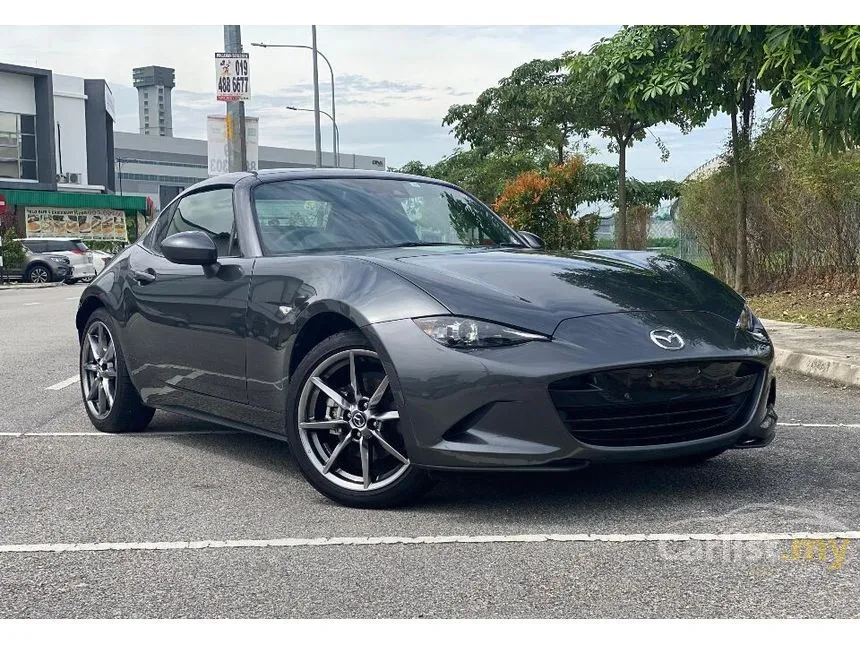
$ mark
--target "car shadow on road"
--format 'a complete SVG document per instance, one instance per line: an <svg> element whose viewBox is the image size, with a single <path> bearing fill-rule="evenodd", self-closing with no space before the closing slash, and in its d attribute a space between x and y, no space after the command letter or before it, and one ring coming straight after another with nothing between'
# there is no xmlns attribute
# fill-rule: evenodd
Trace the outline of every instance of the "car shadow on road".
<svg viewBox="0 0 860 645"><path fill-rule="evenodd" d="M704 508L722 505L727 498L740 502L786 502L798 491L786 490L786 463L779 459L779 469L765 458L763 451L732 451L706 462L693 466L668 465L659 463L600 465L568 473L501 473L437 474L438 483L421 502L407 509L409 513L455 515L464 519L495 516L513 525L557 518L564 513L597 513L604 515L634 507L646 516L650 511L662 515L667 507ZM262 436L237 432L208 423L160 413L148 429L154 440L172 442L230 459L255 469L262 469L286 479L286 488L309 490L286 443ZM335 504L321 496L314 496L315 503L329 506Z"/></svg>

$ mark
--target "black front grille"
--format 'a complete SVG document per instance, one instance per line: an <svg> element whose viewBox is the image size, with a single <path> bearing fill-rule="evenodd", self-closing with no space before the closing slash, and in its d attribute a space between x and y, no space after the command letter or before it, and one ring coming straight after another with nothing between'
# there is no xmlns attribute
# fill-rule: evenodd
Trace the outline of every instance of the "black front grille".
<svg viewBox="0 0 860 645"><path fill-rule="evenodd" d="M575 438L587 444L616 447L667 444L715 436L735 429L742 423L750 408L753 390L763 368L756 363L736 362L689 363L631 368L583 374L550 384L550 395L563 421Z"/></svg>

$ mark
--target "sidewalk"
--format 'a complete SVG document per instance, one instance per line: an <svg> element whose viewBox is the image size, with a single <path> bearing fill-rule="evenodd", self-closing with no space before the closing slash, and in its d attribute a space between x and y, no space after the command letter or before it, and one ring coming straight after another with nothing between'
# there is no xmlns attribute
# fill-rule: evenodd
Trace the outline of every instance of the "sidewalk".
<svg viewBox="0 0 860 645"><path fill-rule="evenodd" d="M58 287L64 284L63 282L56 282L35 284L20 282L11 282L9 283L0 283L0 290L25 289L34 289Z"/></svg>
<svg viewBox="0 0 860 645"><path fill-rule="evenodd" d="M786 369L810 376L825 379L847 385L860 387L860 332L847 331L769 320L762 320L775 346L775 366L779 369Z"/></svg>

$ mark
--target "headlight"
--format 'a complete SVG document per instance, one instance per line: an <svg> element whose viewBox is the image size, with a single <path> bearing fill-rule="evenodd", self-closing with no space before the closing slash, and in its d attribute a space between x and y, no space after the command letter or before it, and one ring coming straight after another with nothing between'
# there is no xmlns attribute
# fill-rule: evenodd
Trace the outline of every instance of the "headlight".
<svg viewBox="0 0 860 645"><path fill-rule="evenodd" d="M431 338L443 345L450 347L467 349L512 346L531 341L545 341L550 339L546 336L522 331L510 328L494 323L458 317L434 317L413 319L417 326Z"/></svg>
<svg viewBox="0 0 860 645"><path fill-rule="evenodd" d="M770 342L769 337L761 321L757 318L748 305L745 304L736 325L739 330L743 330L751 335L756 339L763 342Z"/></svg>
<svg viewBox="0 0 860 645"><path fill-rule="evenodd" d="M55 256L51 255L53 256L48 256L51 261L61 264L68 264L70 263L69 259L64 256Z"/></svg>

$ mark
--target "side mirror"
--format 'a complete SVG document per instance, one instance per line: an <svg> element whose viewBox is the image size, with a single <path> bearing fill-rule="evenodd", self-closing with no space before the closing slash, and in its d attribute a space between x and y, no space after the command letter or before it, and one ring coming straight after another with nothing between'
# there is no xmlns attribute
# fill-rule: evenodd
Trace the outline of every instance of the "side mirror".
<svg viewBox="0 0 860 645"><path fill-rule="evenodd" d="M161 244L162 253L168 260L177 264L210 266L216 263L218 255L216 245L209 235L201 231L186 231L171 235L164 239Z"/></svg>
<svg viewBox="0 0 860 645"><path fill-rule="evenodd" d="M537 249L543 249L545 245L544 241L537 235L527 231L518 231L518 233L523 239L530 248Z"/></svg>

